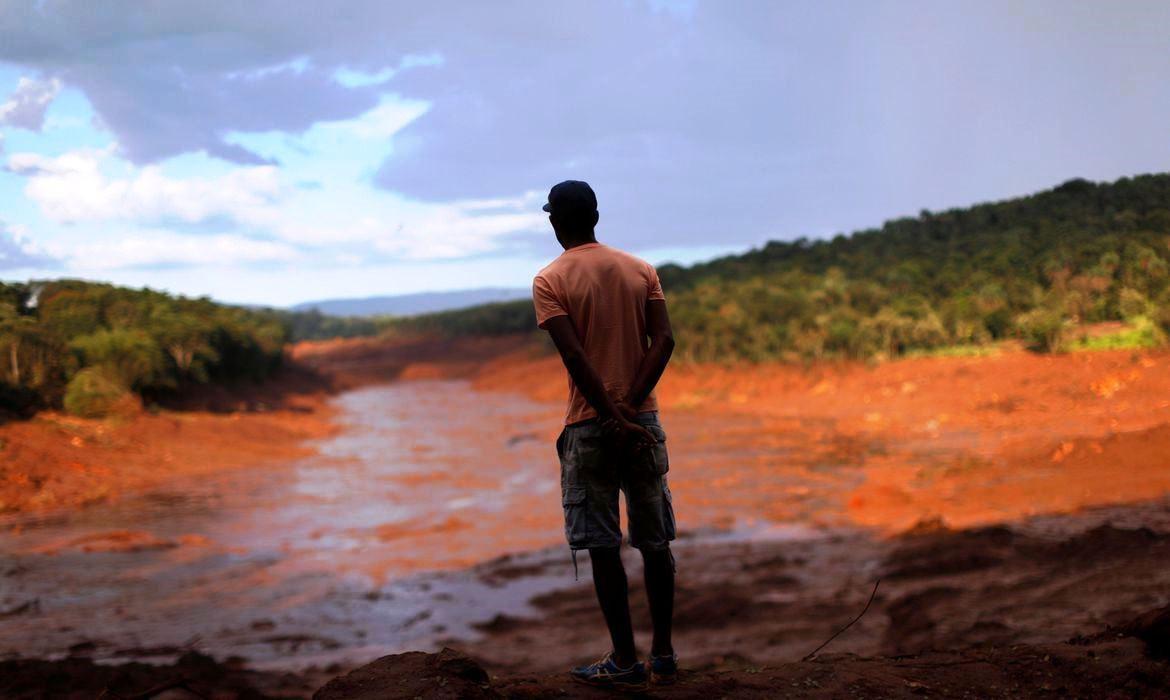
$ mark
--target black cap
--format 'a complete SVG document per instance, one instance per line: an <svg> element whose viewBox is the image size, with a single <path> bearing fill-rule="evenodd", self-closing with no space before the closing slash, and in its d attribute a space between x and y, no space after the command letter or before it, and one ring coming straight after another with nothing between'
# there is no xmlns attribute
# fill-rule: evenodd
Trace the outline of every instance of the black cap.
<svg viewBox="0 0 1170 700"><path fill-rule="evenodd" d="M553 186L548 195L548 202L542 207L545 212L570 213L578 213L585 214L597 211L597 200L593 190L585 181L567 180Z"/></svg>

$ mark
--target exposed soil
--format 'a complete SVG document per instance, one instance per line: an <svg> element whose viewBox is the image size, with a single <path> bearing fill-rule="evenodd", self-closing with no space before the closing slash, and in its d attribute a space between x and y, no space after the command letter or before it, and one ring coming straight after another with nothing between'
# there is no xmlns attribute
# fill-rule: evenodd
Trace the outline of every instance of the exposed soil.
<svg viewBox="0 0 1170 700"><path fill-rule="evenodd" d="M529 334L480 338L466 337L452 339L440 337L394 337L339 339L301 342L292 347L291 356L296 362L325 372L338 386L346 388L396 380L447 378L466 378L482 375L489 361L503 357L519 359L546 357L547 353Z"/></svg>
<svg viewBox="0 0 1170 700"><path fill-rule="evenodd" d="M693 429L687 447L671 456L679 466L701 469L705 478L679 479L672 487L701 522L737 527L720 512L703 512L712 488L733 487L755 478L767 499L740 510L772 521L811 520L828 524L841 523L831 512L847 512L847 521L896 533L922 519L939 518L960 527L1006 521L1036 513L1071 512L1081 507L1138 500L1170 491L1170 475L1160 457L1170 452L1170 352L1106 351L1046 356L1010 349L990 357L905 359L873 366L852 363L793 366L671 366L658 391L667 421L676 420L691 428L712 414L743 420L740 434L708 435ZM480 390L520 392L553 405L564 400L566 379L560 361L530 336L476 339L357 339L302 343L291 349L294 364L273 383L210 391L160 410L98 421L45 411L31 420L0 423L0 513L75 507L158 485L173 477L275 462L306 454L306 441L335 431L324 399L335 391L375 382L425 378L468 378ZM824 504L803 484L767 485L778 466L814 479L827 464L855 466L857 486L838 503ZM728 460L727 441L738 441L742 454ZM705 441L721 452L704 453Z"/></svg>
<svg viewBox="0 0 1170 700"><path fill-rule="evenodd" d="M657 390L669 432L672 421L687 426L686 444L671 457L686 475L671 486L703 524L717 521L722 514L704 512L713 492L740 489L748 479L764 498L741 510L775 522L796 520L841 525L836 511L848 513L845 522L897 533L924 519L943 519L948 526L963 527L1003 522L1039 513L1073 512L1082 507L1136 501L1170 492L1170 473L1163 456L1170 453L1170 351L1103 351L1040 355L1006 345L992 356L907 358L880 364L824 363L806 367L779 365L671 365ZM348 340L298 346L294 356L322 371L349 378L458 376L471 379L478 390L517 392L553 404L565 401L567 379L559 358L526 336L433 344L398 341ZM857 469L857 485L837 503L822 503L806 484L773 484L776 472L802 472L807 481L842 463ZM704 433L702 421L712 415L739 419L743 427L736 435ZM739 445L738 454L727 453L729 440Z"/></svg>
<svg viewBox="0 0 1170 700"><path fill-rule="evenodd" d="M43 411L24 421L0 415L0 515L77 508L154 488L174 480L243 467L264 467L312 453L308 442L340 430L327 404L329 395L379 381L473 376L485 360L502 355L522 357L539 350L528 336L449 341L437 338L359 339L301 343L290 350L290 362L274 377L264 383L201 387L146 410L128 410L107 419L80 418L56 411Z"/></svg>
<svg viewBox="0 0 1170 700"><path fill-rule="evenodd" d="M827 654L811 661L760 665L733 659L699 668L682 669L675 685L654 687L636 696L664 698L919 698L1024 697L1074 699L1170 697L1165 664L1148 657L1139 639L1110 633L1072 643L1004 646L980 645L958 652L932 652L895 658L863 658L849 654ZM161 698L213 697L221 700L310 697L312 683L292 674L257 673L218 663L193 653L171 667L130 664L114 667L97 666L87 660L0 663L0 691L8 698ZM311 695L316 700L382 700L426 698L462 699L467 698L614 698L615 692L575 685L563 674L491 675L482 665L454 649L434 653L412 652L384 657L328 682Z"/></svg>
<svg viewBox="0 0 1170 700"><path fill-rule="evenodd" d="M97 664L86 658L72 658L56 661L26 659L0 662L0 697L28 699L56 698L74 700L116 700L134 698L215 698L219 700L308 697L321 681L300 674L253 671L245 668L236 660L219 661L197 652L188 651L171 665L131 663L113 665Z"/></svg>
<svg viewBox="0 0 1170 700"><path fill-rule="evenodd" d="M932 652L895 658L863 658L847 654L829 654L806 663L753 664L736 659L681 671L675 684L653 687L640 697L705 699L714 698L956 698L989 697L1087 698L1170 698L1165 665L1147 658L1139 641L1105 635L1099 638L1072 644L999 646L981 645L959 652ZM490 676L472 660L449 648L437 654L413 653L384 657L324 686L313 696L315 700L365 700L397 698L614 698L615 692L587 687L569 681L565 674Z"/></svg>
<svg viewBox="0 0 1170 700"><path fill-rule="evenodd" d="M937 651L960 651L976 645L1050 644L1121 628L1144 613L1170 604L1170 498L1144 504L1099 509L1072 516L1038 517L1012 525L953 531L926 527L887 539L837 533L802 541L679 542L676 548L677 570L675 648L691 666L706 667L733 658L758 666L800 661L862 610L879 578L880 584L869 611L825 651L891 657ZM481 627L484 639L459 646L484 661L491 670L512 673L563 670L571 662L586 662L608 649L608 638L584 566L582 584L535 598L538 617L496 619ZM650 627L637 554L627 552L633 620L643 634ZM1147 625L1165 637L1167 620L1149 619Z"/></svg>
<svg viewBox="0 0 1170 700"><path fill-rule="evenodd" d="M98 420L79 418L55 411L44 411L29 419L0 423L0 514L82 507L162 485L172 481L225 470L263 466L310 454L307 440L323 437L337 430L324 399L336 389L329 378L294 365L282 371L272 382L228 388L208 387L166 407Z"/></svg>
<svg viewBox="0 0 1170 700"><path fill-rule="evenodd" d="M856 535L831 535L814 541L680 542L675 645L683 664L677 685L653 688L647 695L666 698L749 697L1050 697L1055 698L1170 697L1170 566L1170 499L1067 516L1030 519L1015 526L956 531L925 527L885 540ZM569 682L567 666L592 660L606 645L604 628L588 583L576 587L537 597L533 617L499 617L482 626L480 641L451 641L453 649L386 656L354 669L322 668L297 674L249 671L237 659L220 662L190 651L170 666L98 665L84 659L0 661L0 697L126 697L179 682L210 698L313 697L325 700L368 698L501 698L607 697L608 693ZM534 575L507 557L476 567L481 576L502 579ZM861 611L878 576L882 579L870 610L818 655L805 657ZM640 632L650 625L641 594L634 592L634 620ZM631 581L638 581L637 562L630 559Z"/></svg>
<svg viewBox="0 0 1170 700"><path fill-rule="evenodd" d="M906 359L878 365L671 367L658 392L671 442L671 484L682 530L709 535L678 542L677 646L687 670L676 687L652 692L660 697L905 697L912 696L1168 697L1167 632L1170 596L1170 352L1115 351L1042 356L1011 349L990 357ZM330 391L390 380L460 377L484 391L517 391L548 404L553 421L565 394L564 368L528 336L460 341L389 339L302 344L292 351L298 365L312 369L256 394L210 393L202 403L108 421L86 421L50 413L0 426L0 512L73 507L156 486L175 477L270 463L306 454L308 440L337 430L323 401ZM446 641L476 661L451 653L382 658L320 697L363 697L362 684L388 697L593 697L598 692L566 683L566 666L592 660L608 647L583 560L581 583L536 597L532 616L497 615L479 626L480 638ZM102 691L128 695L175 677L177 666L138 667L116 682L117 667L72 661L0 661L0 695L34 697L34 684L73 683L85 698ZM296 676L248 671L209 660L202 671L219 697L304 696L343 668L313 669ZM129 553L183 547L184 542L128 530L70 543L77 551ZM546 567L505 557L474 568L485 581L547 576ZM814 660L800 660L861 610L878 578L882 581L868 613ZM636 553L628 554L636 626L649 627ZM813 538L784 539L784 524L800 524ZM0 617L37 614L35 609L0 609ZM547 435L501 436L521 442ZM723 527L752 537L717 535Z"/></svg>

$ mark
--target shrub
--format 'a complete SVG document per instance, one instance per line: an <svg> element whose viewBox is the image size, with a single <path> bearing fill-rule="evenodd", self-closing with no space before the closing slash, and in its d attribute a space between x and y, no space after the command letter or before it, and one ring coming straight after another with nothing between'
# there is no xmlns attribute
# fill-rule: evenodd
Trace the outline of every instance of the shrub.
<svg viewBox="0 0 1170 700"><path fill-rule="evenodd" d="M1160 328L1165 335L1170 335L1170 302L1159 306L1153 315L1153 320Z"/></svg>
<svg viewBox="0 0 1170 700"><path fill-rule="evenodd" d="M78 372L67 385L64 398L64 408L71 414L84 417L102 417L118 413L132 412L140 409L140 402L136 395L106 368L96 367L87 367Z"/></svg>
<svg viewBox="0 0 1170 700"><path fill-rule="evenodd" d="M120 385L137 390L155 386L171 386L174 380L169 374L165 357L157 342L144 331L116 329L100 331L73 339L71 345L81 356L85 365L104 367L107 375L117 380Z"/></svg>
<svg viewBox="0 0 1170 700"><path fill-rule="evenodd" d="M1126 328L1120 331L1092 337L1083 337L1070 345L1070 349L1079 350L1096 350L1154 348L1164 344L1166 339L1166 334L1155 322L1146 317L1139 316L1133 319Z"/></svg>
<svg viewBox="0 0 1170 700"><path fill-rule="evenodd" d="M1056 352L1063 348L1066 340L1067 321L1059 310L1047 307L1039 307L1016 317L1015 322L1016 328L1022 337L1028 349L1038 352Z"/></svg>
<svg viewBox="0 0 1170 700"><path fill-rule="evenodd" d="M1128 288L1122 288L1119 293L1118 308L1123 319L1131 320L1145 316L1150 312L1150 305L1146 295L1139 291Z"/></svg>

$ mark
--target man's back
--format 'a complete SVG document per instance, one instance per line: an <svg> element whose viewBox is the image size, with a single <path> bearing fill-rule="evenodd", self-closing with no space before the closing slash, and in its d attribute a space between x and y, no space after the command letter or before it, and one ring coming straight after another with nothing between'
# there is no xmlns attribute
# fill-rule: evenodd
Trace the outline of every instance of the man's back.
<svg viewBox="0 0 1170 700"><path fill-rule="evenodd" d="M586 355L611 395L619 398L627 392L646 353L646 302L651 299L664 299L657 273L651 265L632 255L599 243L589 243L568 249L539 273L533 282L533 295L538 324L543 327L548 319L561 315L569 315ZM570 378L569 404L565 422L569 424L596 416L596 413ZM652 392L638 410L644 411L657 410L656 400Z"/></svg>

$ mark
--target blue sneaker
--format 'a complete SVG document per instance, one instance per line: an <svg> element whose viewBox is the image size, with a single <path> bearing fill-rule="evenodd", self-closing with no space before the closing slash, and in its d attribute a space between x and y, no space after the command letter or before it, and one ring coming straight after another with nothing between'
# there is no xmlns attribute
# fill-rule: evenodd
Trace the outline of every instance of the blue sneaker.
<svg viewBox="0 0 1170 700"><path fill-rule="evenodd" d="M613 652L611 651L598 661L592 664L575 668L570 673L572 679L587 685L634 691L648 689L649 683L646 668L643 663L637 662L625 669L618 667L613 660Z"/></svg>
<svg viewBox="0 0 1170 700"><path fill-rule="evenodd" d="M668 685L673 683L677 680L678 666L678 658L676 654L672 654L667 656L658 656L650 655L647 665L651 682L660 685Z"/></svg>

